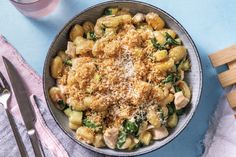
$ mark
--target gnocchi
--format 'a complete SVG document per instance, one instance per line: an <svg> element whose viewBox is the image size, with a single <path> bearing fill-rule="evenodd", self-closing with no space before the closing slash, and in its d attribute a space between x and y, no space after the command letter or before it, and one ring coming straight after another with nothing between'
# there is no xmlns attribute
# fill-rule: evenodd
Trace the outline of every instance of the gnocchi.
<svg viewBox="0 0 236 157"><path fill-rule="evenodd" d="M76 47L76 54L85 54L91 51L92 51L94 43L92 40L88 40L83 38L83 37L78 36L74 41L74 43Z"/></svg>
<svg viewBox="0 0 236 157"><path fill-rule="evenodd" d="M149 132L148 131L144 132L144 133L140 135L140 141L145 145L149 145L152 138L152 134Z"/></svg>
<svg viewBox="0 0 236 157"><path fill-rule="evenodd" d="M100 132L99 134L96 134L94 140L94 146L97 147L104 147L105 145L103 138L103 136Z"/></svg>
<svg viewBox="0 0 236 157"><path fill-rule="evenodd" d="M186 55L187 53L186 52L186 48L182 46L178 46L173 48L169 51L169 57L173 59L175 63L179 63L179 61L183 59Z"/></svg>
<svg viewBox="0 0 236 157"><path fill-rule="evenodd" d="M79 127L76 131L76 134L78 139L81 139L87 143L92 144L94 142L95 136L93 130L89 128L85 127L81 126L83 127Z"/></svg>
<svg viewBox="0 0 236 157"><path fill-rule="evenodd" d="M75 40L77 36L83 36L84 34L84 30L82 26L78 24L76 24L71 30L69 36L70 36L70 40L73 41Z"/></svg>
<svg viewBox="0 0 236 157"><path fill-rule="evenodd" d="M93 22L87 21L83 23L83 26L82 26L85 33L92 32L94 31L94 24L92 23Z"/></svg>
<svg viewBox="0 0 236 157"><path fill-rule="evenodd" d="M146 16L146 20L149 25L153 27L154 30L160 30L164 28L165 24L164 20L157 14L152 12L150 14L149 12Z"/></svg>
<svg viewBox="0 0 236 157"><path fill-rule="evenodd" d="M51 66L51 74L53 78L59 78L61 75L61 73L63 69L63 62L61 57L60 56L56 56L52 61Z"/></svg>
<svg viewBox="0 0 236 157"><path fill-rule="evenodd" d="M176 32L174 30L165 28L163 29L158 31L161 33L161 34L165 36L167 32L174 40L176 37Z"/></svg>

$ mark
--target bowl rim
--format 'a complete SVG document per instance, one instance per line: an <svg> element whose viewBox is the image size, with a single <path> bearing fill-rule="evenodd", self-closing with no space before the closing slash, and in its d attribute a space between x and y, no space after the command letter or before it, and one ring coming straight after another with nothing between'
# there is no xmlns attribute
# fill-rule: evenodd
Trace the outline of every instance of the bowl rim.
<svg viewBox="0 0 236 157"><path fill-rule="evenodd" d="M54 38L48 50L45 60L43 70L43 87L44 97L45 99L50 112L53 118L59 127L68 136L74 141L85 148L93 151L100 154L110 155L129 156L133 156L146 154L154 151L161 148L172 141L173 140L178 136L181 134L181 133L191 121L193 116L195 113L200 102L202 95L203 81L203 77L202 64L200 56L196 46L194 42L189 34L183 26L171 15L165 11L158 7L148 3L135 0L125 0L127 1L119 0L110 0L104 2L98 3L85 9L81 11L70 19L60 30ZM157 148L154 147L154 148L143 151L137 152L133 151L125 152L119 151L115 152L118 154L110 153L105 153L107 152L100 150L103 148L97 148L88 144L86 144L77 140L63 128L57 119L53 112L51 108L49 99L50 99L46 90L46 71L48 67L46 67L50 52L57 39L61 34L66 27L76 18L82 14L88 11L93 8L95 8L99 6L110 4L114 4L117 3L121 3L140 4L149 7L150 7L161 12L167 16L178 25L181 30L182 28L182 30L189 41L190 44L193 48L193 50L196 56L197 61L199 64L198 68L199 72L199 77L200 83L198 87L198 91L199 91L197 96L195 108L190 112L189 113L189 119L186 120L182 125L180 129L175 132L176 133L162 145Z"/></svg>

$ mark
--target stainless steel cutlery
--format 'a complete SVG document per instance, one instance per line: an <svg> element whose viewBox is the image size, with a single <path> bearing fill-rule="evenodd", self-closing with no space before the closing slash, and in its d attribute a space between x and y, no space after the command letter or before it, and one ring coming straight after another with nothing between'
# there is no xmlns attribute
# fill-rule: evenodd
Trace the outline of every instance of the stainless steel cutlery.
<svg viewBox="0 0 236 157"><path fill-rule="evenodd" d="M3 60L6 67L7 71L16 99L17 102L26 128L36 157L43 157L44 155L41 144L38 137L38 134L35 128L36 118L36 116L32 105L28 95L27 94L27 89L25 86L25 84L21 77L19 73L14 66L9 60L4 57L3 56ZM9 97L10 94L6 94L5 98L6 97ZM10 89L9 87L8 92Z"/></svg>
<svg viewBox="0 0 236 157"><path fill-rule="evenodd" d="M8 109L8 101L11 95L11 92L10 87L6 80L0 71L0 104L2 104L3 105L5 110L11 126L12 130L18 146L20 153L22 157L26 157L28 156L25 148L20 135L18 131L15 123L13 118Z"/></svg>

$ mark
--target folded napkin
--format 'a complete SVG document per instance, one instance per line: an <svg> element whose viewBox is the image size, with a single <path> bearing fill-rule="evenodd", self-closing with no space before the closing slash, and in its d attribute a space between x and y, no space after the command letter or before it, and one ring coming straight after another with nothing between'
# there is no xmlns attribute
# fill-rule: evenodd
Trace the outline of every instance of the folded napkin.
<svg viewBox="0 0 236 157"><path fill-rule="evenodd" d="M5 68L1 56L4 56L10 60L14 64L18 71L20 71L20 75L24 78L27 89L28 97L31 97L32 104L35 110L37 119L36 124L36 130L38 131L40 140L41 140L46 156L54 157L83 156L90 157L103 156L91 151L84 148L75 142L66 135L58 126L55 121L50 114L48 109L44 98L42 84L42 80L40 76L30 67L10 44L6 41L4 37L0 35L0 67L1 71L8 81L9 82ZM19 151L17 146L11 129L8 121L6 115L2 106L1 105L0 112L0 156L8 157L13 156L20 156ZM29 140L17 103L13 92L9 105L10 111L14 118L17 124L17 126L29 156L31 157L34 156L33 152L32 147ZM34 101L31 94L36 95L39 99L37 100L39 105L38 108Z"/></svg>
<svg viewBox="0 0 236 157"><path fill-rule="evenodd" d="M202 157L235 157L236 155L236 120L234 116L236 114L234 110L229 105L225 94L220 98L219 103L213 117L208 130L205 136L204 143L205 147L205 151ZM224 93L228 93L231 89L226 89ZM235 86L232 90L236 90Z"/></svg>

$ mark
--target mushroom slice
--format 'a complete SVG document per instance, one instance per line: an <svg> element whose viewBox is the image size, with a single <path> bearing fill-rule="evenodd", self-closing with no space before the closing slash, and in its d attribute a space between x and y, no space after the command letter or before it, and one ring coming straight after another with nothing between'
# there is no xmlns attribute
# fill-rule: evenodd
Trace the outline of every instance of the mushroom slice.
<svg viewBox="0 0 236 157"><path fill-rule="evenodd" d="M119 131L117 128L113 127L114 128L109 128L105 130L105 132L103 136L105 143L109 148L114 149L115 149L116 144L117 142Z"/></svg>
<svg viewBox="0 0 236 157"><path fill-rule="evenodd" d="M177 110L178 110L185 107L189 102L189 99L185 97L182 91L175 93L174 97L175 96L174 102L176 109Z"/></svg>
<svg viewBox="0 0 236 157"><path fill-rule="evenodd" d="M159 140L164 138L168 136L169 134L167 129L165 128L167 127L161 126L163 127L155 128L151 129L151 132L154 140Z"/></svg>
<svg viewBox="0 0 236 157"><path fill-rule="evenodd" d="M150 130L154 128L156 128L152 125L148 125L147 129L145 130Z"/></svg>
<svg viewBox="0 0 236 157"><path fill-rule="evenodd" d="M69 41L67 44L67 51L66 49L65 53L72 58L75 58L76 56L76 46L73 44L74 43Z"/></svg>
<svg viewBox="0 0 236 157"><path fill-rule="evenodd" d="M132 21L135 25L136 24L143 22L145 19L145 15L141 13L137 13L137 14L133 16Z"/></svg>

